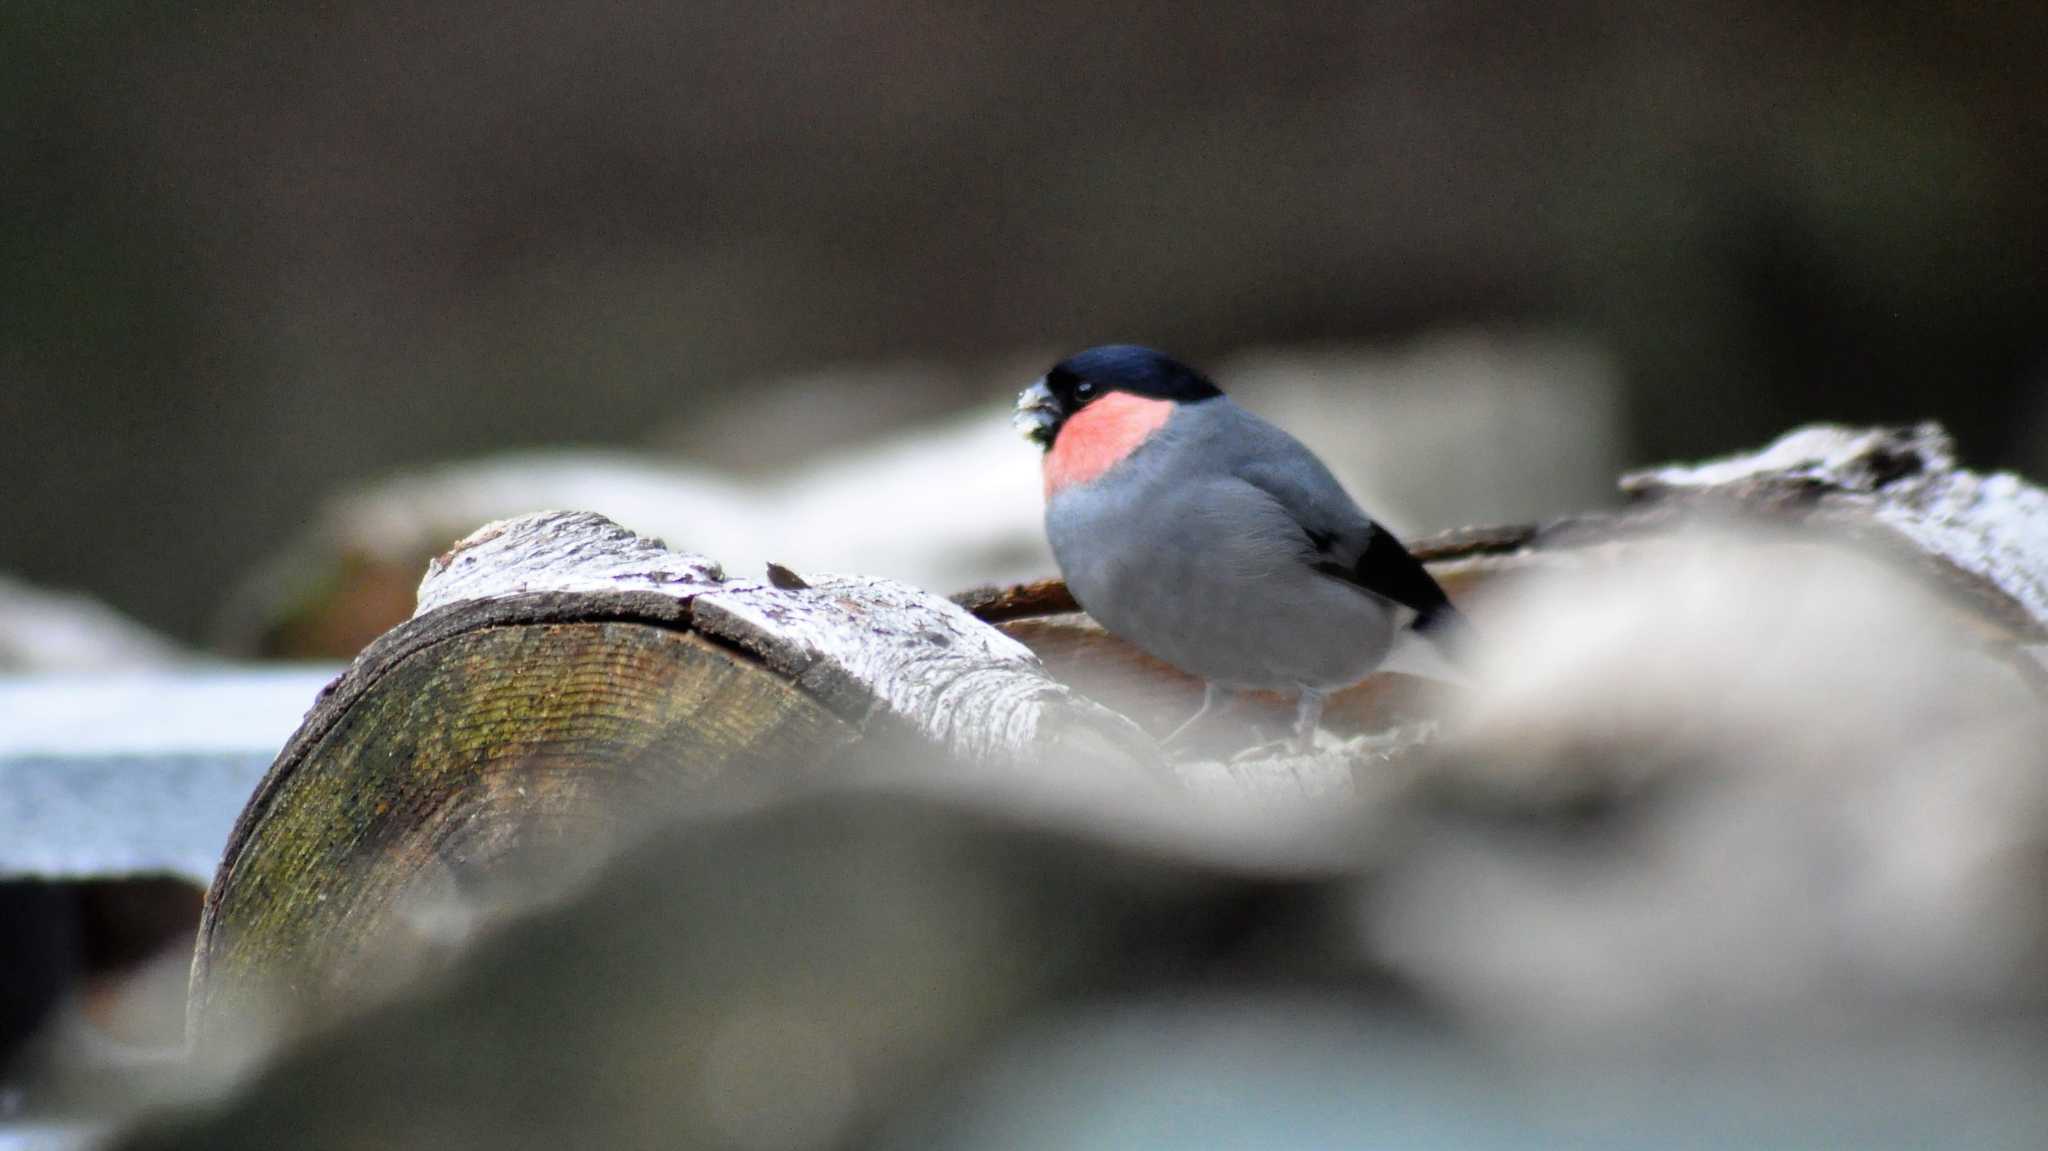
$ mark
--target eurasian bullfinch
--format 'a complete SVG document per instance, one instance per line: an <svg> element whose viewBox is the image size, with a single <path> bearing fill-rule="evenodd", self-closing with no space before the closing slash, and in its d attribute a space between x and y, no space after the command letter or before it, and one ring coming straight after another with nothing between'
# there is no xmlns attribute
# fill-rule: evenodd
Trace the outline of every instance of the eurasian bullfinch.
<svg viewBox="0 0 2048 1151"><path fill-rule="evenodd" d="M1090 348L1058 364L1019 395L1014 421L1042 449L1047 532L1054 555L1074 598L1106 629L1208 684L1202 707L1166 739L1174 740L1210 712L1230 689L1298 691L1296 749L1312 747L1326 693L1354 683L1389 661L1421 668L1452 666L1464 622L1435 580L1395 537L1364 513L1316 456L1287 433L1235 404L1206 376L1159 352L1133 345Z"/></svg>

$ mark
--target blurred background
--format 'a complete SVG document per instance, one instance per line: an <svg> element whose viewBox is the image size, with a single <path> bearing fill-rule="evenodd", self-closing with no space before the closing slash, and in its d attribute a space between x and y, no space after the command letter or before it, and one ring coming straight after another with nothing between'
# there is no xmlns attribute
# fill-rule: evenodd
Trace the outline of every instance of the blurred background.
<svg viewBox="0 0 2048 1151"><path fill-rule="evenodd" d="M1194 19L1181 6L531 4L139 5L21 0L0 12L11 63L0 89L8 155L0 288L0 569L36 584L82 589L185 641L229 642L222 592L299 536L335 493L401 468L539 445L629 445L716 469L782 472L822 450L1010 395L1057 354L1109 339L1155 343L1222 372L1242 352L1307 347L1339 355L1325 389L1368 427L1385 395L1376 370L1442 338L1480 342L1487 389L1537 397L1519 419L1472 432L1489 451L1543 417L1562 373L1578 403L1611 407L1572 426L1594 443L1544 448L1523 469L1572 477L1515 507L1374 493L1407 531L1583 507L1609 465L1740 449L1802 420L1945 420L1974 464L2047 470L2048 120L2042 6L1795 3L1266 5ZM1435 365L1410 391L1449 388L1462 377ZM1009 451L987 465L1030 475L1029 454ZM1011 553L984 578L1032 565Z"/></svg>
<svg viewBox="0 0 2048 1151"><path fill-rule="evenodd" d="M425 559L484 521L542 507L585 507L756 576L761 561L899 577L940 592L1052 573L1038 525L1037 456L1007 426L1013 394L1060 355L1110 340L1166 347L1311 443L1367 505L1404 534L1549 517L1610 503L1622 468L1749 449L1804 421L1945 423L1970 467L2048 478L2048 6L1801 2L1267 5L808 5L357 3L292 6L11 0L0 7L0 186L0 670L87 677L0 688L0 1057L30 1036L90 1069L178 1046L192 923L226 825L335 664L408 614ZM1973 763L2027 802L1961 774L1930 786L1960 814L1931 831L1920 797L1869 823L1922 889L1851 852L1808 859L1812 826L1863 819L1832 780L1789 799L1771 783L1706 832L1600 836L1606 801L1539 811L1536 869L1493 809L1467 812L1378 887L1373 960L1499 1031L1496 1009L1574 1018L1622 991L1607 955L1678 974L1642 993L1626 1029L1701 997L1774 1007L1822 988L1865 985L1889 1008L1924 982L1939 1005L2035 1012L2048 998L2048 930L2033 911L2048 852L2033 728L1984 724L1987 751L1809 754L1910 790L1925 762ZM1871 880L1873 908L1924 894L1883 938L1948 954L1904 958L1812 912L1855 903L1824 883L1775 897L1798 870ZM99 675L168 668L191 693L138 710L238 718L220 730L110 723ZM2027 1108L2047 1044L2033 1030L2010 1053L1925 1059ZM1724 898L1729 855L1753 860L1755 899L1675 933L1666 959L1657 913ZM1591 999L1531 1008L1555 988L1487 965L1537 938ZM191 655L320 661L261 682L192 672ZM1715 744L1698 761L1775 777L1779 761ZM1780 598L1798 566L1728 580ZM1917 697L1918 668L1853 707ZM176 765L134 792L137 747ZM1682 675L1649 731L1698 702ZM1750 673L1747 649L1683 673ZM1648 735L1611 756L1684 758ZM1888 658L1846 642L1828 672ZM0 1147L20 1097L0 1074ZM1805 719L1755 738L1801 749ZM1785 986L1758 995L1737 955ZM1809 637L1858 635L1863 616ZM1621 879L1589 889L1577 865ZM1570 698L1605 702L1606 678Z"/></svg>

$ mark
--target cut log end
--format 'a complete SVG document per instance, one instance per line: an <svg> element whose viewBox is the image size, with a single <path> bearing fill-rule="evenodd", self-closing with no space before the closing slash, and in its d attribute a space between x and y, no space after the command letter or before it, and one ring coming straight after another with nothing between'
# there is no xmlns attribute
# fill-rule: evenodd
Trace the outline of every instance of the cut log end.
<svg viewBox="0 0 2048 1151"><path fill-rule="evenodd" d="M826 577L767 584L727 580L712 562L666 550L589 513L550 513L489 526L436 560L421 588L419 614L372 645L323 697L266 776L238 823L206 901L193 977L192 1027L201 1044L236 1030L236 1019L279 1006L312 1018L383 984L498 911L522 905L568 883L606 848L717 786L779 787L818 776L855 742L885 734L983 769L1023 770L1085 750L1108 769L1147 776L1149 747L1128 721L1052 680L1032 653L940 598L884 581Z"/></svg>
<svg viewBox="0 0 2048 1151"><path fill-rule="evenodd" d="M817 767L854 737L855 727L754 661L699 636L643 622L488 624L423 645L375 669L374 682L326 701L309 722L309 733L275 766L234 836L206 904L194 981L195 1021L208 1019L215 1001L242 992L320 1004L385 980L398 955L428 951L478 909L519 901L573 879L574 869L675 803L728 778L790 777Z"/></svg>

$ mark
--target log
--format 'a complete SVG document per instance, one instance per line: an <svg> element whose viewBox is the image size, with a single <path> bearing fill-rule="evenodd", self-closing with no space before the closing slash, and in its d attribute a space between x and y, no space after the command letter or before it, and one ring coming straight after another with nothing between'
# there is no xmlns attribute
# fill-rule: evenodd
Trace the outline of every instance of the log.
<svg viewBox="0 0 2048 1151"><path fill-rule="evenodd" d="M780 575L774 584L727 579L713 562L673 552L591 513L550 513L489 526L435 561L421 586L416 616L369 647L324 694L258 786L232 832L203 910L192 980L191 1021L202 1046L241 1018L282 1002L309 1019L388 981L414 957L431 957L479 923L573 881L577 864L731 779L760 787L829 774L836 759L857 742L905 740L992 771L1088 761L1141 777L1152 751L1130 723L1049 678L1031 654L943 599L882 580Z"/></svg>
<svg viewBox="0 0 2048 1151"><path fill-rule="evenodd" d="M2011 474L1980 475L1959 467L1953 442L1936 424L1865 429L1820 425L1795 430L1759 451L1693 466L1671 466L1623 475L1619 486L1632 503L1623 509L1575 514L1539 524L1459 529L1411 541L1411 547L1460 606L1484 622L1487 595L1509 589L1517 579L1596 557L1607 564L1624 560L1630 544L1666 538L1689 529L1731 524L1794 530L1814 538L1873 550L1908 567L1947 594L1957 624L2018 661L2029 676L2039 673L2048 636L2048 494ZM1058 580L1011 587L975 589L955 597L962 606L1038 653L1052 674L1159 734L1170 729L1200 703L1203 685L1109 635L1084 614ZM1378 675L1330 698L1325 729L1347 737L1425 721L1447 702L1439 687L1403 675ZM1290 714L1290 699L1254 693L1248 701L1250 717L1280 726Z"/></svg>
<svg viewBox="0 0 2048 1151"><path fill-rule="evenodd" d="M1390 1146L1870 1146L1873 1130L1906 1133L1886 1146L1944 1146L1955 1131L1990 1132L1986 1146L2041 1146L2039 1015L2007 1009L1930 1021L1922 1010L1801 1029L1785 1012L1732 1024L1724 1000L1678 1000L1662 1018L1706 1010L1710 1023L1674 1042L1640 1026L1611 1041L1541 1042L1450 1011L1413 972L1389 979L1370 933L1372 876L1356 852L1309 856L1284 824L1249 830L1234 857L1189 837L1170 850L1135 842L1127 830L1052 824L1004 805L877 790L780 799L753 809L688 817L614 860L585 892L487 937L419 992L312 1037L241 1079L225 1099L143 1118L108 1144L124 1151L395 1149L490 1151L519 1147L1357 1146L1363 1133L1400 1132Z"/></svg>
<svg viewBox="0 0 2048 1151"><path fill-rule="evenodd" d="M1318 1009L1347 1010L1346 991L1327 988L1358 977L1355 937L1321 918L1342 899L1340 856L1315 861L1289 843L1265 842L1261 860L1212 854L1188 842L1167 850L1134 841L1127 831L1048 823L1008 805L899 789L787 796L734 811L698 811L620 854L580 893L484 937L424 993L351 1018L251 1076L240 1098L129 1134L119 1147L813 1147L969 1145L925 1138L877 1139L878 1127L931 1101L952 1075L988 1057L1007 1030L1124 990L1156 988L1177 1003L1222 971L1240 989L1269 989L1291 974L1320 976Z"/></svg>
<svg viewBox="0 0 2048 1151"><path fill-rule="evenodd" d="M432 563L412 619L371 645L327 692L266 775L235 828L205 905L193 975L191 1021L202 1045L269 1000L312 1016L349 1002L407 966L392 955L434 956L475 928L572 881L599 850L737 783L763 790L834 777L892 747L931 753L960 779L1095 778L1134 788L1161 786L1249 810L1274 801L1389 801L1410 780L1446 694L1401 676L1376 676L1332 701L1324 744L1309 756L1163 760L1150 740L1194 706L1198 685L1101 632L1053 582L972 593L953 602L885 580L771 570L765 582L729 578L708 558L672 551L591 513L554 512L490 525ZM1425 559L1484 633L1489 602L1512 594L1518 579L1615 558L1693 526L1737 518L1901 556L1943 590L1961 628L2035 675L2048 623L2048 497L2013 478L1966 473L1936 427L1803 430L1750 457L1625 479L1631 505L1532 526L1469 530L1417 544Z"/></svg>

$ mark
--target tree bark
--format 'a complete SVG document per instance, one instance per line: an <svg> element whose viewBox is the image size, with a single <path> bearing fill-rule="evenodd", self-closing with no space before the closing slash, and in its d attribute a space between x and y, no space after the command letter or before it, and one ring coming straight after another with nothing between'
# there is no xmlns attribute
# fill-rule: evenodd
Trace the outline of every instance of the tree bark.
<svg viewBox="0 0 2048 1151"><path fill-rule="evenodd" d="M666 549L591 513L551 512L486 526L430 565L413 618L370 646L322 696L237 821L205 905L192 980L191 1023L202 1044L265 1001L316 1014L406 969L392 955L433 954L477 920L570 880L595 851L720 785L776 786L829 774L852 750L892 740L937 754L961 773L1089 772L1127 782L1207 791L1233 803L1338 792L1418 738L1355 742L1348 750L1248 765L1163 760L1152 741L1196 706L1200 685L1101 631L1055 582L965 594L955 603L885 580L770 571L768 582L727 579L712 560ZM2048 496L2012 478L1962 472L1938 428L1897 430L1801 429L1753 456L1623 478L1630 506L1534 526L1462 531L1415 544L1457 602L1510 590L1516 577L1584 562L1703 521L1746 518L1853 541L1899 556L1951 592L1957 623L2037 674L2048 623ZM1334 697L1325 726L1341 736L1384 732L1434 715L1442 690L1387 674ZM1281 718L1284 701L1254 699L1249 706Z"/></svg>
<svg viewBox="0 0 2048 1151"><path fill-rule="evenodd" d="M202 1044L244 1012L278 1009L310 1014L386 982L487 916L564 885L603 848L727 779L764 787L822 771L855 741L901 738L986 769L1024 769L1077 758L1142 775L1153 765L1152 749L1131 724L1048 677L1031 653L941 598L876 579L779 577L776 585L725 579L712 562L670 551L590 513L549 513L485 527L435 562L420 589L418 614L368 648L322 697L260 784L234 828L205 904L192 980L192 1026Z"/></svg>

